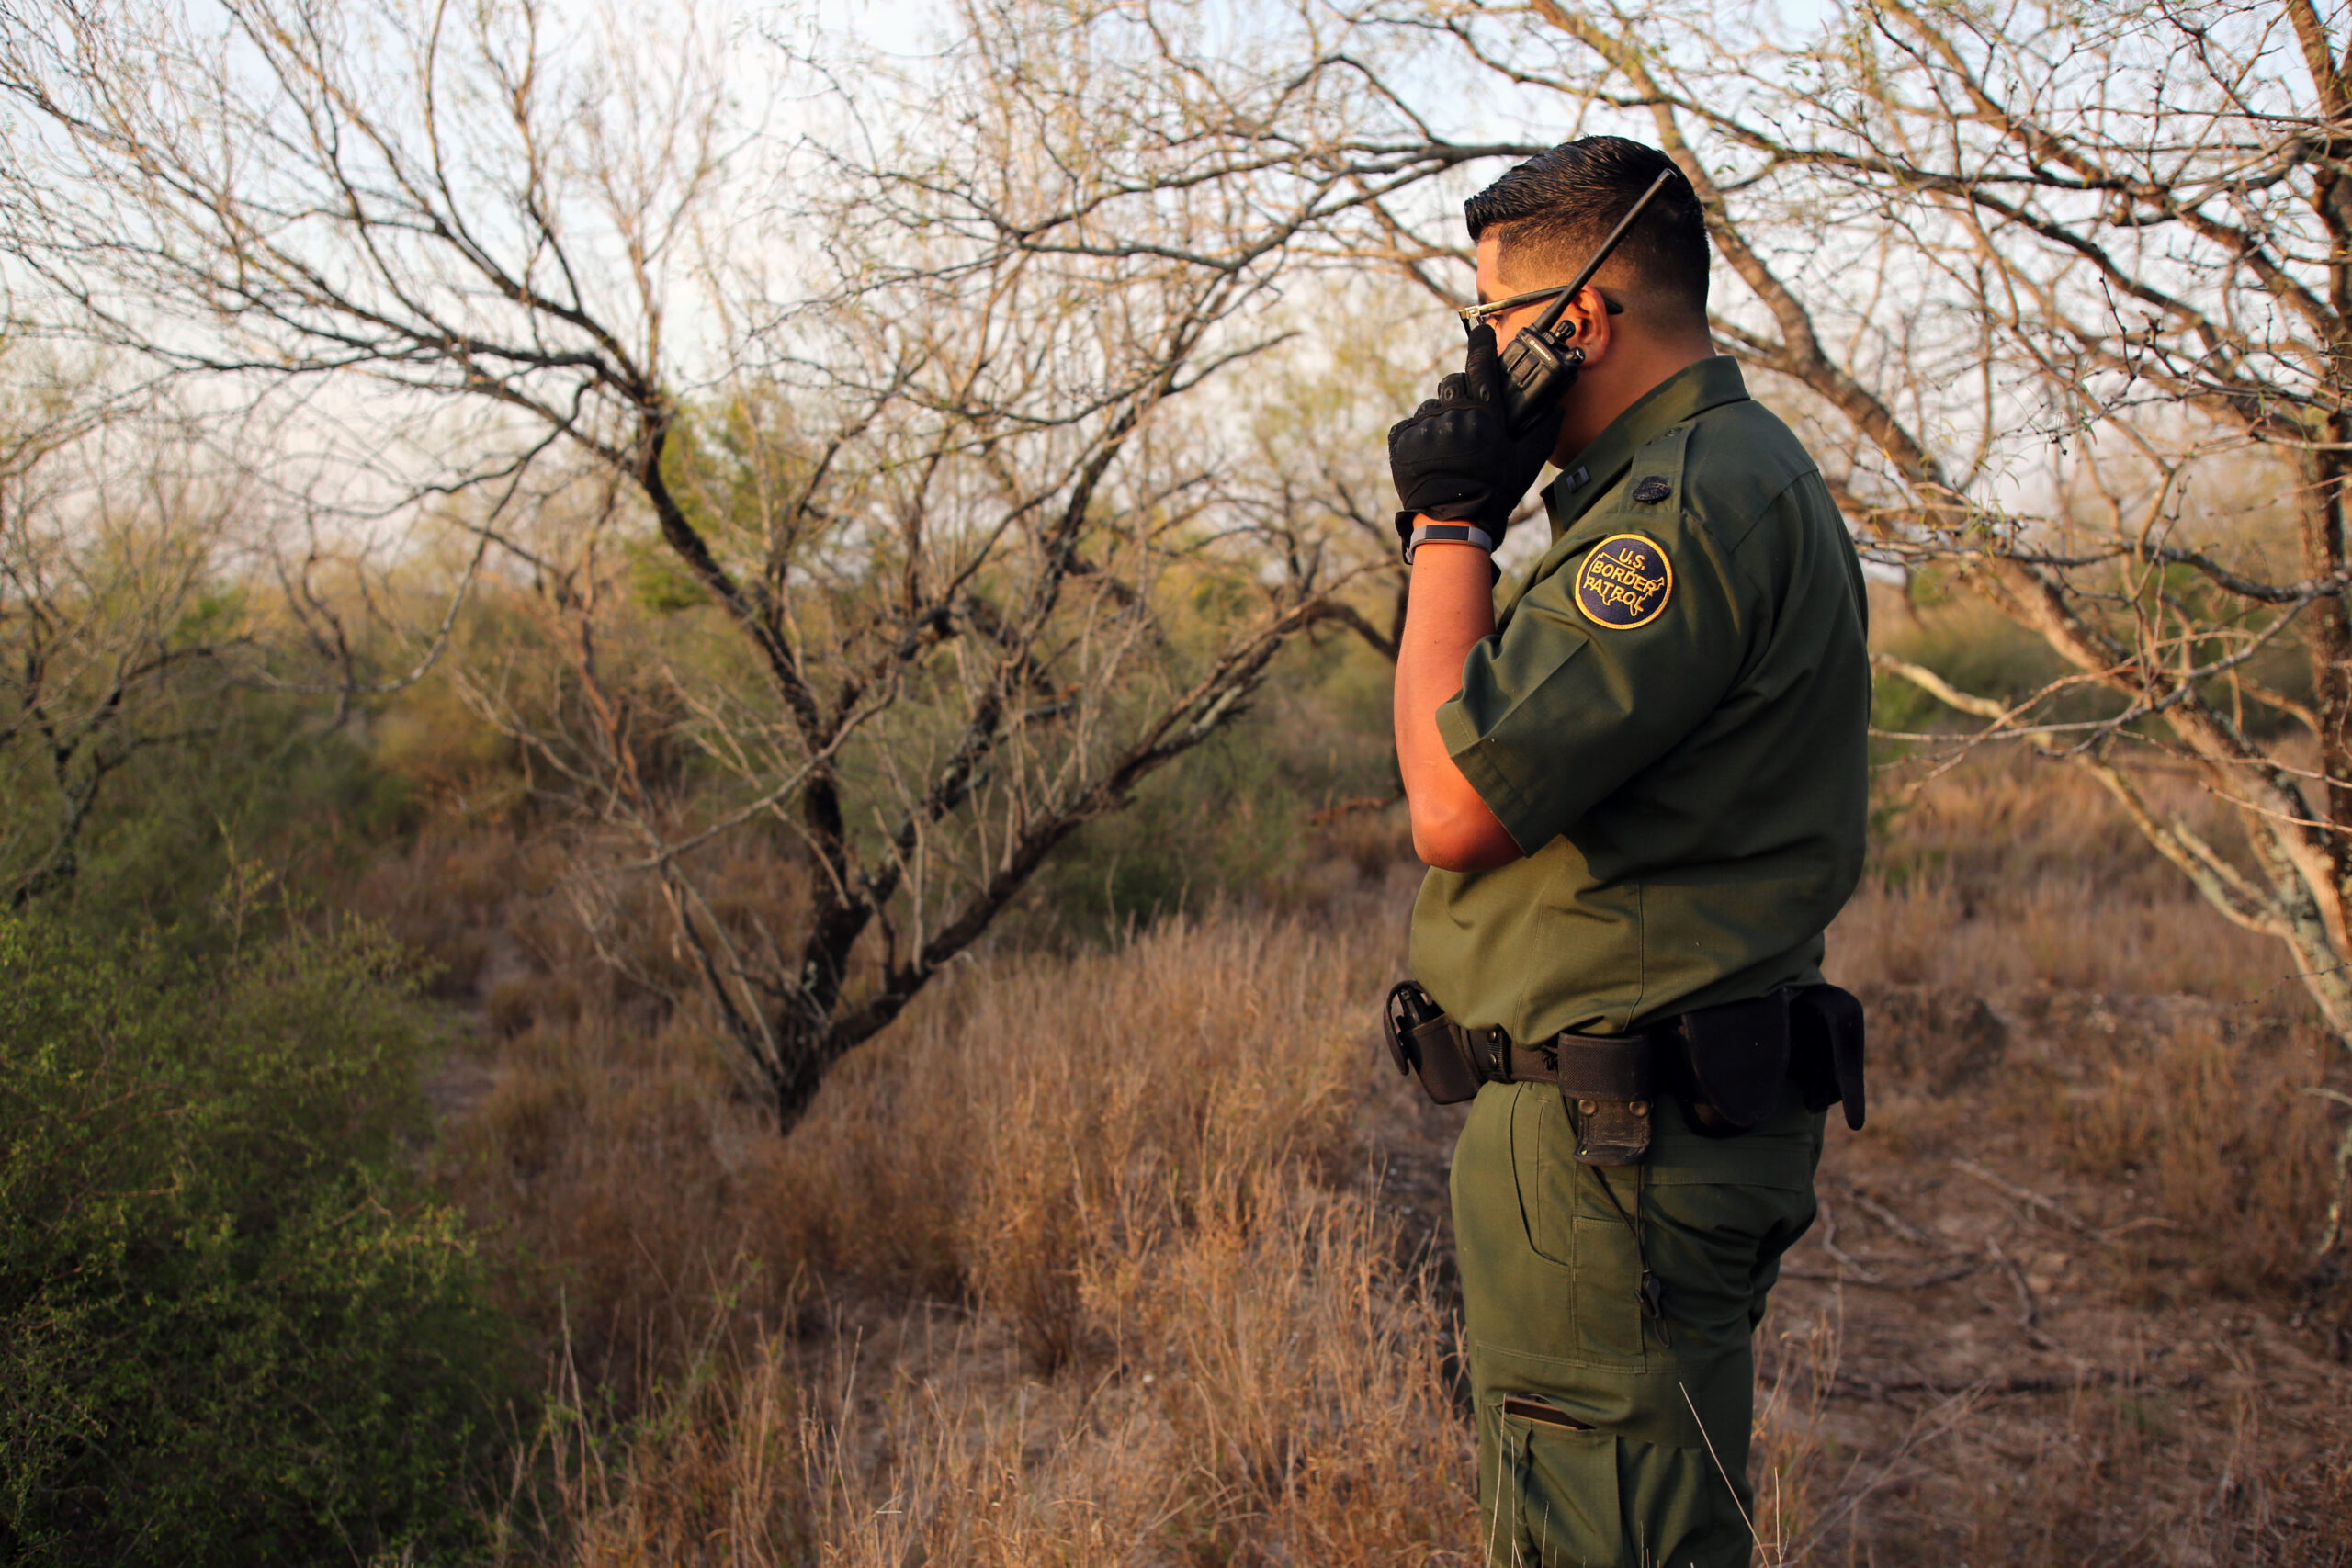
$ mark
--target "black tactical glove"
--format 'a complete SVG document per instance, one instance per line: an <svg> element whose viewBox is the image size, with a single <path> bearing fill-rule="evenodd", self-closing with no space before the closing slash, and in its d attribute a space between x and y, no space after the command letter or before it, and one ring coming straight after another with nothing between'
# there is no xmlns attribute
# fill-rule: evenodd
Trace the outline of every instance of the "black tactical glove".
<svg viewBox="0 0 2352 1568"><path fill-rule="evenodd" d="M1498 547L1511 516L1554 450L1566 412L1556 400L1516 436L1509 432L1504 406L1504 378L1492 326L1482 323L1470 332L1464 371L1442 378L1436 396L1390 430L1388 439L1392 473L1403 507L1396 521L1400 539L1408 539L1417 514L1481 528Z"/></svg>

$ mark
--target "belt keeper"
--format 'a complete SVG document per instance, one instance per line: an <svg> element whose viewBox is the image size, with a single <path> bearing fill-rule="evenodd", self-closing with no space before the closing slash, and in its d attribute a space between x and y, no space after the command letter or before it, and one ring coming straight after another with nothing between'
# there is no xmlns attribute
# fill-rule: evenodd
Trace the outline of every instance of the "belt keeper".
<svg viewBox="0 0 2352 1568"><path fill-rule="evenodd" d="M1515 1081L1510 1057L1511 1048L1507 1035L1498 1027L1469 1029L1453 1025L1465 1055L1476 1064L1482 1081L1507 1083Z"/></svg>

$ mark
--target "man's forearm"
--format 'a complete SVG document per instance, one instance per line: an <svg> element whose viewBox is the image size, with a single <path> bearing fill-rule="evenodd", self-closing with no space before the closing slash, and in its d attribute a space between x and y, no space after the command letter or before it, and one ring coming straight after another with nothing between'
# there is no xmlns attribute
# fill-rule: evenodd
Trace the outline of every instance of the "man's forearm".
<svg viewBox="0 0 2352 1568"><path fill-rule="evenodd" d="M1521 852L1453 761L1436 725L1436 709L1460 693L1464 662L1475 645L1494 633L1491 561L1487 552L1468 545L1428 543L1416 551L1405 626L1398 649L1394 712L1396 750L1418 856L1432 866L1457 871L1490 870L1520 858Z"/></svg>

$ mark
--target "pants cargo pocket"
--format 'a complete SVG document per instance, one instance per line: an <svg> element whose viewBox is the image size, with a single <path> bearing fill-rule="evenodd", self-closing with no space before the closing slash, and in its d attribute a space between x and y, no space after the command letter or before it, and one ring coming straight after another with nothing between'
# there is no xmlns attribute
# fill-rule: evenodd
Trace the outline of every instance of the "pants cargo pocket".
<svg viewBox="0 0 2352 1568"><path fill-rule="evenodd" d="M1575 1358L1600 1366L1641 1367L1648 1346L1639 1298L1641 1266L1628 1218L1639 1200L1640 1179L1632 1167L1605 1174L1574 1160L1575 1135L1556 1092L1546 1085L1520 1087L1510 1109L1512 1173L1529 1251L1568 1270L1571 1281L1568 1317L1573 1324Z"/></svg>
<svg viewBox="0 0 2352 1568"><path fill-rule="evenodd" d="M1751 1568L1754 1539L1742 1510L1711 1456L1701 1450L1643 1442L1604 1427L1583 1429L1512 1414L1506 1404L1495 1420L1498 1470L1487 1498L1487 1568Z"/></svg>
<svg viewBox="0 0 2352 1568"><path fill-rule="evenodd" d="M1623 1557L1617 1438L1604 1430L1579 1430L1506 1414L1500 1417L1500 1461L1507 1472L1495 1495L1496 1517L1489 1520L1488 1562L1498 1568L1617 1568Z"/></svg>

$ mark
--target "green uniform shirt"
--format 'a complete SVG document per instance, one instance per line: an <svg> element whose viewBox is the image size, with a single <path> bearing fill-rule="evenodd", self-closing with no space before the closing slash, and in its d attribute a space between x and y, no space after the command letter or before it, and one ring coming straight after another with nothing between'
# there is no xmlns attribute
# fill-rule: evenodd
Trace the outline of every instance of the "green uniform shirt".
<svg viewBox="0 0 2352 1568"><path fill-rule="evenodd" d="M1824 930L1858 883L1866 835L1868 671L1865 587L1851 544L1817 467L1785 423L1748 396L1735 361L1716 356L1681 370L1627 410L1545 491L1554 542L1464 666L1463 691L1436 715L1450 754L1527 857L1495 872L1430 872L1412 915L1413 973L1454 1020L1532 1042L1565 1029L1620 1033L1652 1018L1819 979Z"/></svg>

